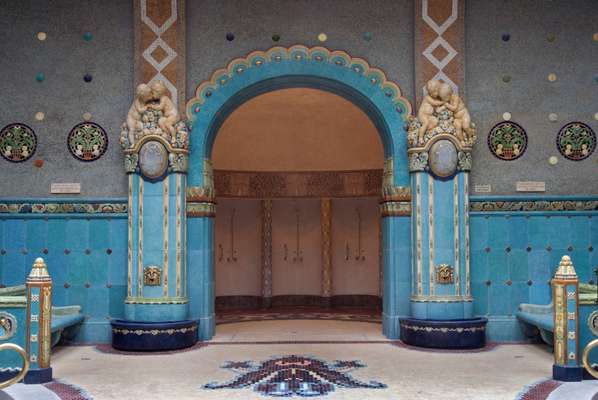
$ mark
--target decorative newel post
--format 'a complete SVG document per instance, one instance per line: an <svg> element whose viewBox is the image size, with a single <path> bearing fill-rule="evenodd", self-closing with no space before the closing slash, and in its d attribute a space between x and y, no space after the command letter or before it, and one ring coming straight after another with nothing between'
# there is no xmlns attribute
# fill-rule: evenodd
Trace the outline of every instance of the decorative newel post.
<svg viewBox="0 0 598 400"><path fill-rule="evenodd" d="M31 271L26 281L27 305L27 324L26 351L28 355L30 364L30 369L25 379L25 383L42 383L52 381L52 370L50 366L51 334L52 287L52 281L49 275L46 264L42 258L37 258L34 263Z"/></svg>
<svg viewBox="0 0 598 400"><path fill-rule="evenodd" d="M128 285L125 303L125 320L112 320L113 346L122 350L165 350L191 346L197 339L197 322L188 320L188 306L186 258L186 187L189 147L188 129L184 121L179 120L178 112L164 84L158 80L150 84L140 84L136 90L136 95L121 130L120 143L125 155L125 168L128 178Z"/></svg>
<svg viewBox="0 0 598 400"><path fill-rule="evenodd" d="M562 258L552 281L554 312L554 355L553 378L562 381L581 381L583 377L583 368L580 364L579 353L579 296L578 292L579 286L579 279L569 256L565 255Z"/></svg>
<svg viewBox="0 0 598 400"><path fill-rule="evenodd" d="M409 344L426 347L453 348L475 348L484 346L486 318L473 318L473 301L470 282L469 223L469 172L472 168L472 152L476 139L476 130L463 101L453 90L449 84L438 80L431 80L426 84L427 94L422 101L416 117L411 117L408 128L408 149L412 199L412 269L411 318L401 320L401 339Z"/></svg>

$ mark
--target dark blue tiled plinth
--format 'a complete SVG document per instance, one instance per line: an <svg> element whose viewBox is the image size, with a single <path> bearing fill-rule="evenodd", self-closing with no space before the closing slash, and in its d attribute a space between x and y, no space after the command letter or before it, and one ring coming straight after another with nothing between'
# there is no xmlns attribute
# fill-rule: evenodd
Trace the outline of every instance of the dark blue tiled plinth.
<svg viewBox="0 0 598 400"><path fill-rule="evenodd" d="M580 366L563 366L554 364L553 367L553 379L556 380L570 382L577 382L583 380L584 376L584 368Z"/></svg>
<svg viewBox="0 0 598 400"><path fill-rule="evenodd" d="M409 345L430 348L453 349L472 349L484 347L486 343L486 330L487 318L480 318L457 320L427 320L408 318L400 319L400 336L402 341Z"/></svg>
<svg viewBox="0 0 598 400"><path fill-rule="evenodd" d="M169 322L138 322L119 320L112 320L112 346L116 349L126 351L161 351L181 349L192 346L197 342L198 338L197 331L199 322L190 320Z"/></svg>
<svg viewBox="0 0 598 400"><path fill-rule="evenodd" d="M26 384L37 384L46 383L52 381L52 369L50 366L49 368L37 369L30 369L25 376L22 382ZM10 370L6 370L0 371L0 381L5 381L11 379L16 376L20 370L12 369Z"/></svg>

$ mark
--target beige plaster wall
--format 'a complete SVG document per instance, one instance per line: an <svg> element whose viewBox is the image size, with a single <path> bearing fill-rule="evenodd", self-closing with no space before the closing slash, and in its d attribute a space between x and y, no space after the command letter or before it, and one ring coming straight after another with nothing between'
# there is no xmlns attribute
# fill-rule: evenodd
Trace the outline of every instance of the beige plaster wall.
<svg viewBox="0 0 598 400"><path fill-rule="evenodd" d="M260 228L260 201L247 199L240 200L230 199L218 199L217 216L215 220L215 268L216 296L237 295L252 295L257 296L261 295L261 258L260 245L261 241ZM234 243L236 262L231 259L231 214L235 209L234 227ZM222 253L219 247L222 246Z"/></svg>
<svg viewBox="0 0 598 400"><path fill-rule="evenodd" d="M369 118L356 105L341 97L321 90L302 88L294 88L275 91L258 96L244 103L227 118L217 135L212 154L214 167L218 169L231 170L276 171L301 171L377 169L383 167L383 148L378 132Z"/></svg>
<svg viewBox="0 0 598 400"><path fill-rule="evenodd" d="M357 294L378 295L379 291L380 274L379 239L379 220L378 199L374 198L354 199L333 199L332 206L332 235L333 295ZM358 222L357 209L361 215L361 254L365 259L356 260L358 253ZM347 261L347 243L349 248L349 256Z"/></svg>

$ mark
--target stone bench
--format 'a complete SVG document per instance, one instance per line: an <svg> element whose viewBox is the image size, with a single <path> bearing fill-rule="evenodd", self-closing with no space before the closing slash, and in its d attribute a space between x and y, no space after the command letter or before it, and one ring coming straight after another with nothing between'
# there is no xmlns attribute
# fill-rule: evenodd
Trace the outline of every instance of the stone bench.
<svg viewBox="0 0 598 400"><path fill-rule="evenodd" d="M75 305L70 306L52 306L52 313L51 327L52 339L52 347L58 343L65 332L69 333L74 328L84 320L84 316L81 312L81 306Z"/></svg>
<svg viewBox="0 0 598 400"><path fill-rule="evenodd" d="M546 343L553 347L554 320L553 319L553 305L552 302L546 305L528 304L524 303L519 305L516 316L522 324L521 323L525 336L533 338L538 338L538 336Z"/></svg>

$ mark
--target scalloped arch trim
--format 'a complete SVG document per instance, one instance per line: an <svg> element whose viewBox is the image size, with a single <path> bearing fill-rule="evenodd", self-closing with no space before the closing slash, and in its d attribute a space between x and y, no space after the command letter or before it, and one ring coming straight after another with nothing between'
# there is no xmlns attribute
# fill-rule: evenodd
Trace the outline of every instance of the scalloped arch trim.
<svg viewBox="0 0 598 400"><path fill-rule="evenodd" d="M331 51L323 46L309 48L302 45L296 45L288 48L277 46L265 51L255 51L242 58L233 59L226 68L218 69L212 74L211 79L203 82L196 88L195 96L188 101L186 107L187 119L193 124L202 107L214 93L234 79L239 78L248 71L259 68L267 68L268 64L277 63L283 61L298 63L320 63L348 69L361 76L367 78L371 85L375 85L389 100L405 120L413 112L410 102L402 95L400 87L395 83L387 79L385 73L381 70L370 66L368 62L361 58L354 58L344 51Z"/></svg>

